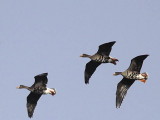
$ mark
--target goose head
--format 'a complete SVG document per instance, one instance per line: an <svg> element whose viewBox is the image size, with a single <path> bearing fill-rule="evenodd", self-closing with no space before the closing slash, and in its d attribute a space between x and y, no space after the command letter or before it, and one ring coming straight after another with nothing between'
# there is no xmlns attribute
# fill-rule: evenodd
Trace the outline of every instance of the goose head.
<svg viewBox="0 0 160 120"><path fill-rule="evenodd" d="M110 57L109 62L115 65L118 64L115 62L120 61L118 59L111 57Z"/></svg>
<svg viewBox="0 0 160 120"><path fill-rule="evenodd" d="M56 92L55 88L47 88L44 92L44 94L51 94L52 96L56 94Z"/></svg>

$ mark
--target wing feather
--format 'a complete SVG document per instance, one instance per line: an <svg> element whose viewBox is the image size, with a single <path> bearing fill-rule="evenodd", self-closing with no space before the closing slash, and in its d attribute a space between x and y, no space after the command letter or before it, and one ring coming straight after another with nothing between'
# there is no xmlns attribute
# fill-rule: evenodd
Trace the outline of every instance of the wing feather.
<svg viewBox="0 0 160 120"><path fill-rule="evenodd" d="M43 94L38 94L31 92L30 93L27 97L27 103L26 107L27 105L28 116L31 118L33 116L34 110L37 104L37 102L41 96Z"/></svg>
<svg viewBox="0 0 160 120"><path fill-rule="evenodd" d="M134 71L138 71L139 73L143 64L143 61L150 55L141 55L139 56L138 56L132 59L129 67L127 70Z"/></svg>
<svg viewBox="0 0 160 120"><path fill-rule="evenodd" d="M116 96L116 108L120 108L121 105L123 100L127 93L127 91L134 82L136 80L132 80L124 78L118 83L117 87Z"/></svg>
<svg viewBox="0 0 160 120"><path fill-rule="evenodd" d="M41 86L46 87L47 81L48 83L48 78L47 77L48 73L43 73L41 74L40 74L34 77L35 79L35 81L33 85L32 86L36 87Z"/></svg>
<svg viewBox="0 0 160 120"><path fill-rule="evenodd" d="M85 73L85 84L89 84L89 80L92 75L95 71L96 69L101 63L93 61L92 59L91 61L86 64Z"/></svg>
<svg viewBox="0 0 160 120"><path fill-rule="evenodd" d="M114 42L103 43L105 44L100 45L98 50L97 53L101 55L109 56L110 53L113 45L114 45L116 41L112 41Z"/></svg>

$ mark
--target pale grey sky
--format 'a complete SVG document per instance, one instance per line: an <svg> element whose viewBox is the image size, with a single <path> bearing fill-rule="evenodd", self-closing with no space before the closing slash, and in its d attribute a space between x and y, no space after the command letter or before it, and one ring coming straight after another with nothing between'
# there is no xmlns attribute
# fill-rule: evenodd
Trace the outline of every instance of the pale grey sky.
<svg viewBox="0 0 160 120"><path fill-rule="evenodd" d="M160 83L159 66L160 22L160 0L0 0L0 74L1 84L0 91L1 95L0 106L0 120L24 120L28 119L26 107L26 98L29 93L27 90L17 90L15 86L22 84L29 86L33 84L35 75L48 71L48 87L57 88L57 93L54 97L47 95L41 97L35 110L32 120L108 120L156 120L160 119L159 113L160 99ZM146 72L150 75L146 85L138 81L133 84L124 100L120 109L116 109L115 104L115 95L117 84L122 79L121 75L116 77L112 75L115 71L122 71L128 68L131 58L144 54L150 55L144 62L141 72ZM85 65L90 59L83 59L78 56L83 53L94 54L97 50L99 45L111 41L117 41L112 50L110 55L119 59L119 63L115 66L111 64L104 64L100 66L92 77L89 85L84 85L84 73Z"/></svg>

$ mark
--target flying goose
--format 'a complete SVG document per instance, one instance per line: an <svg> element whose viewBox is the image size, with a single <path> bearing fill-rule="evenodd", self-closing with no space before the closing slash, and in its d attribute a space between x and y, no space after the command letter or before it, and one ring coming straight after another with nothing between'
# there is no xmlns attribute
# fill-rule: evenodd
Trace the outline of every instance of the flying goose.
<svg viewBox="0 0 160 120"><path fill-rule="evenodd" d="M85 84L89 84L89 80L92 75L95 71L98 66L102 63L111 63L115 65L116 65L116 61L117 61L119 60L110 56L109 55L111 51L112 47L115 43L117 41L113 41L111 42L105 43L99 46L99 48L97 52L98 53L96 53L93 55L83 54L79 56L82 57L86 57L91 59L91 61L86 64L84 75L85 79Z"/></svg>
<svg viewBox="0 0 160 120"><path fill-rule="evenodd" d="M43 93L44 94L49 94L54 95L56 94L56 90L53 88L47 88L46 85L48 81L47 77L48 73L44 73L40 74L34 77L35 79L35 80L34 84L30 87L22 85L21 85L15 88L22 89L24 89L22 88L29 90L30 92L30 93L27 97L27 103L26 107L27 105L28 116L31 118L33 116L34 110L37 104L37 102Z"/></svg>
<svg viewBox="0 0 160 120"><path fill-rule="evenodd" d="M143 62L149 55L141 55L139 56L138 56L132 59L130 65L128 69L123 72L116 72L112 75L122 75L123 77L123 79L119 82L117 86L116 97L116 108L120 108L121 105L123 100L127 93L127 91L130 87L135 81L136 80L138 80L145 83L148 78L148 74L146 72L144 73L140 73L140 72Z"/></svg>

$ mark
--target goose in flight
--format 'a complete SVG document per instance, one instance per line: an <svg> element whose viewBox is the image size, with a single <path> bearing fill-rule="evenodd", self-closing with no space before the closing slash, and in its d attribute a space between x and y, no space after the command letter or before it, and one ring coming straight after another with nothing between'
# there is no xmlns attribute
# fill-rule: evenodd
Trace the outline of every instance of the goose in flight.
<svg viewBox="0 0 160 120"><path fill-rule="evenodd" d="M140 72L143 62L149 55L145 54L147 55L141 55L136 57L132 59L130 65L128 69L123 72L116 72L112 75L122 75L123 77L123 79L119 82L117 86L116 97L116 108L120 108L121 105L123 100L127 93L127 91L130 87L135 81L136 80L138 80L145 83L148 78L148 74L146 72L142 73L140 73Z"/></svg>
<svg viewBox="0 0 160 120"><path fill-rule="evenodd" d="M35 80L34 84L30 87L22 85L21 85L15 88L22 89L26 89L30 91L30 93L27 97L27 105L26 105L28 113L28 117L32 118L31 117L33 116L34 110L40 97L42 96L40 95L47 94L55 95L56 94L56 90L53 88L47 88L46 85L48 81L47 77L48 73L44 73L40 74L34 77L35 79Z"/></svg>
<svg viewBox="0 0 160 120"><path fill-rule="evenodd" d="M89 84L89 80L92 75L95 71L98 66L102 63L111 63L115 65L116 65L116 61L118 61L118 59L114 58L110 56L109 56L113 45L114 45L116 41L112 41L112 42L105 43L99 46L99 48L97 52L98 53L96 53L93 55L83 54L79 57L86 57L91 59L91 61L86 64L84 75L85 80L85 84Z"/></svg>

